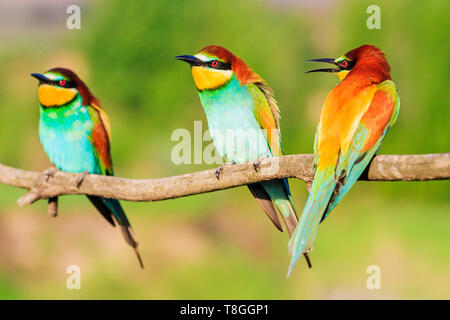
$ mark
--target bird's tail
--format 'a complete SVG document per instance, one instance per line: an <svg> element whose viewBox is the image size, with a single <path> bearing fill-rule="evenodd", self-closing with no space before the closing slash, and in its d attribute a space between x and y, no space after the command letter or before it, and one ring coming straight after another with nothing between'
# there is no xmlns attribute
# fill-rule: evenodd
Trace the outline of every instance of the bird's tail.
<svg viewBox="0 0 450 320"><path fill-rule="evenodd" d="M109 199L101 197L93 196L88 196L89 199L103 216L111 225L115 226L115 220L120 227L124 238L128 245L130 245L134 250L138 259L141 268L145 268L144 267L140 254L138 250L138 243L134 235L133 231L124 211L119 201L115 199Z"/></svg>
<svg viewBox="0 0 450 320"><path fill-rule="evenodd" d="M296 212L293 200L290 191L287 179L276 179L278 180L273 180L261 182L261 184L268 194L273 201L280 212L290 238L297 225L298 221Z"/></svg>
<svg viewBox="0 0 450 320"><path fill-rule="evenodd" d="M261 184L262 183L255 183L247 185L252 194L258 202L268 217L275 226L279 231L283 232L283 228L281 223L279 219L271 198L267 192Z"/></svg>
<svg viewBox="0 0 450 320"><path fill-rule="evenodd" d="M320 221L327 207L334 190L336 183L333 168L328 169L330 170L316 171L310 194L307 201L300 219L300 221L289 242L289 248L291 255L291 260L287 276L289 276L294 266L301 255L308 252L312 247Z"/></svg>

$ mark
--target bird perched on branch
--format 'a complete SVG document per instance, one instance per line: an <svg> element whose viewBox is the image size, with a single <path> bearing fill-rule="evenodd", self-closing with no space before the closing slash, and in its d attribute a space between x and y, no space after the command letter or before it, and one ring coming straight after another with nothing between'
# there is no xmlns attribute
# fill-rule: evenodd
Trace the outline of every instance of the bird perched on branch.
<svg viewBox="0 0 450 320"><path fill-rule="evenodd" d="M279 123L280 116L278 106L272 91L261 77L250 69L246 63L226 49L219 46L207 46L194 55L178 55L176 59L184 61L190 65L195 84L206 115L212 139L219 154L229 162L233 163L254 162L255 169L258 170L260 160L265 157L279 156L283 153L281 139ZM261 182L248 185L251 192L275 226L282 232L283 228L275 209L274 204L280 212L290 236L297 225L297 217L287 179L280 179ZM223 165L215 172L219 180Z"/></svg>
<svg viewBox="0 0 450 320"><path fill-rule="evenodd" d="M86 174L114 175L110 151L110 127L108 117L101 107L99 101L93 95L85 84L73 71L62 68L54 68L43 74L35 73L30 75L39 80L38 94L40 105L40 112L39 135L44 148L52 163L60 170L72 173L81 173L80 178L77 182L78 186ZM108 222L114 226L116 222L121 228L125 240L135 251L142 268L142 261L137 248L138 245L129 222L121 205L118 200L94 196L87 196L90 200Z"/></svg>
<svg viewBox="0 0 450 320"><path fill-rule="evenodd" d="M390 76L390 68L384 54L377 47L370 45L363 45L336 59L316 59L308 61L321 62L333 64L335 68L316 69L307 72L324 72L335 73L339 78L339 82L328 95L322 109L314 143L314 178L309 196L298 225L290 241L289 245L292 257L288 273L289 275L300 255L310 250L316 235L319 224L325 219L358 179L376 153L389 128L395 123L399 110L400 102L395 85Z"/></svg>

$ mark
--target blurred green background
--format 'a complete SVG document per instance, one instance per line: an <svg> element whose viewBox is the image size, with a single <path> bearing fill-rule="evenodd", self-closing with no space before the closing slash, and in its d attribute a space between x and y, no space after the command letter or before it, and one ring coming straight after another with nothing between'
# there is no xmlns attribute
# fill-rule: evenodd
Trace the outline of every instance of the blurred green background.
<svg viewBox="0 0 450 320"><path fill-rule="evenodd" d="M213 167L204 165L174 165L171 161L171 133L179 127L193 131L193 120L202 120L204 130L207 125L188 67L174 59L174 55L194 53L209 44L222 45L241 57L274 88L282 113L281 126L286 154L311 153L315 128L323 101L337 80L334 76L323 74L304 75L306 59L337 56L366 42L379 46L386 54L401 97L401 108L398 122L385 138L380 154L411 154L449 152L449 30L450 8L447 1L237 1L180 1L46 1L4 0L0 5L0 162L14 167L41 171L51 166L38 139L38 105L35 80L28 75L59 66L74 69L102 102L111 119L113 140L112 149L116 175L133 178L153 178L185 173ZM0 299L26 298L201 299L267 299L400 298L411 299L450 298L450 206L448 181L427 182L359 182L321 227L311 256L314 267L309 271L301 260L290 279L285 277L289 260L286 235L276 231L245 187L155 203L123 203L138 237L146 269L141 272L132 251L125 244L118 230L111 228L83 196L67 196L60 199L60 216L50 220L44 201L20 209L15 202L25 191L0 184ZM82 16L81 30L67 30L65 9L70 4L80 4ZM369 30L366 26L367 8L372 3L381 7L381 30ZM67 290L68 265L79 265L81 269L81 290ZM378 265L381 269L381 290L367 290L368 265ZM290 181L298 212L303 207L307 194L303 181Z"/></svg>

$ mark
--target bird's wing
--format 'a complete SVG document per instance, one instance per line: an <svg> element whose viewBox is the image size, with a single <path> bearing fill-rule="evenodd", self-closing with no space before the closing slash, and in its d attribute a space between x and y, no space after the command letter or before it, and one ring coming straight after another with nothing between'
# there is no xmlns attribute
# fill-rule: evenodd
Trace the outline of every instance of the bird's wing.
<svg viewBox="0 0 450 320"><path fill-rule="evenodd" d="M266 130L269 148L274 156L279 156L283 154L281 139L279 122L280 118L280 113L279 108L272 91L264 82L258 82L247 85L254 99L254 115L261 129Z"/></svg>
<svg viewBox="0 0 450 320"><path fill-rule="evenodd" d="M316 166L312 188L298 226L289 244L292 256L290 267L290 272L301 254L310 249L314 240L319 223L323 220L349 190L362 173L378 149L385 134L390 126L394 123L398 113L399 102L394 83L388 80L379 85L373 85L361 90L355 95L343 103L339 104L338 94L331 92L326 101L322 112L317 134L317 146L315 160ZM328 103L337 103L332 106Z"/></svg>
<svg viewBox="0 0 450 320"><path fill-rule="evenodd" d="M98 158L102 174L109 175L113 175L113 169L111 156L110 151L110 140L111 136L110 129L109 119L107 115L99 105L92 103L89 109L89 112L93 125L92 133L91 138L91 142L96 154L97 159Z"/></svg>
<svg viewBox="0 0 450 320"><path fill-rule="evenodd" d="M377 90L371 100L369 108L364 114L356 131L349 149L345 155L341 157L338 166L336 170L341 172L341 179L337 190L335 190L321 219L322 222L358 179L372 159L375 154L378 150L388 130L396 121L400 105L400 101L394 84L391 80L387 80L377 86ZM344 176L342 172L345 172Z"/></svg>
<svg viewBox="0 0 450 320"><path fill-rule="evenodd" d="M113 170L110 149L110 136L111 138L109 119L107 115L99 105L92 103L89 109L89 113L93 124L91 139L92 144L102 172L101 173L105 175L113 175ZM133 247L142 268L143 264L138 249L137 250L138 243L135 237L128 219L120 203L117 199L110 199L94 196L87 196L90 200L99 211L105 218L109 222L113 225L115 225L113 217L120 227L124 238L128 245Z"/></svg>
<svg viewBox="0 0 450 320"><path fill-rule="evenodd" d="M266 213L275 225L280 229L280 224L272 203L272 199L279 210L290 236L294 230L298 221L294 204L287 179L267 181L251 185L249 187L255 197L256 197ZM280 116L279 108L272 91L264 82L249 83L249 89L254 99L254 103L255 107L254 112L255 117L261 129L266 130L267 138L267 142L273 156L279 156L283 155L279 122ZM259 187L259 193L256 192L255 186ZM265 199L265 203L260 202Z"/></svg>

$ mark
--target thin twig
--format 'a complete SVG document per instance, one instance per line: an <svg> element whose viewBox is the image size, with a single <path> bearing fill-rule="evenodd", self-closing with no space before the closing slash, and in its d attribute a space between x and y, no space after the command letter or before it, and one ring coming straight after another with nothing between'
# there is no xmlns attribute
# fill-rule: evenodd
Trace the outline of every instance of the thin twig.
<svg viewBox="0 0 450 320"><path fill-rule="evenodd" d="M56 217L58 214L58 197L53 197L48 199L48 213L50 217Z"/></svg>

